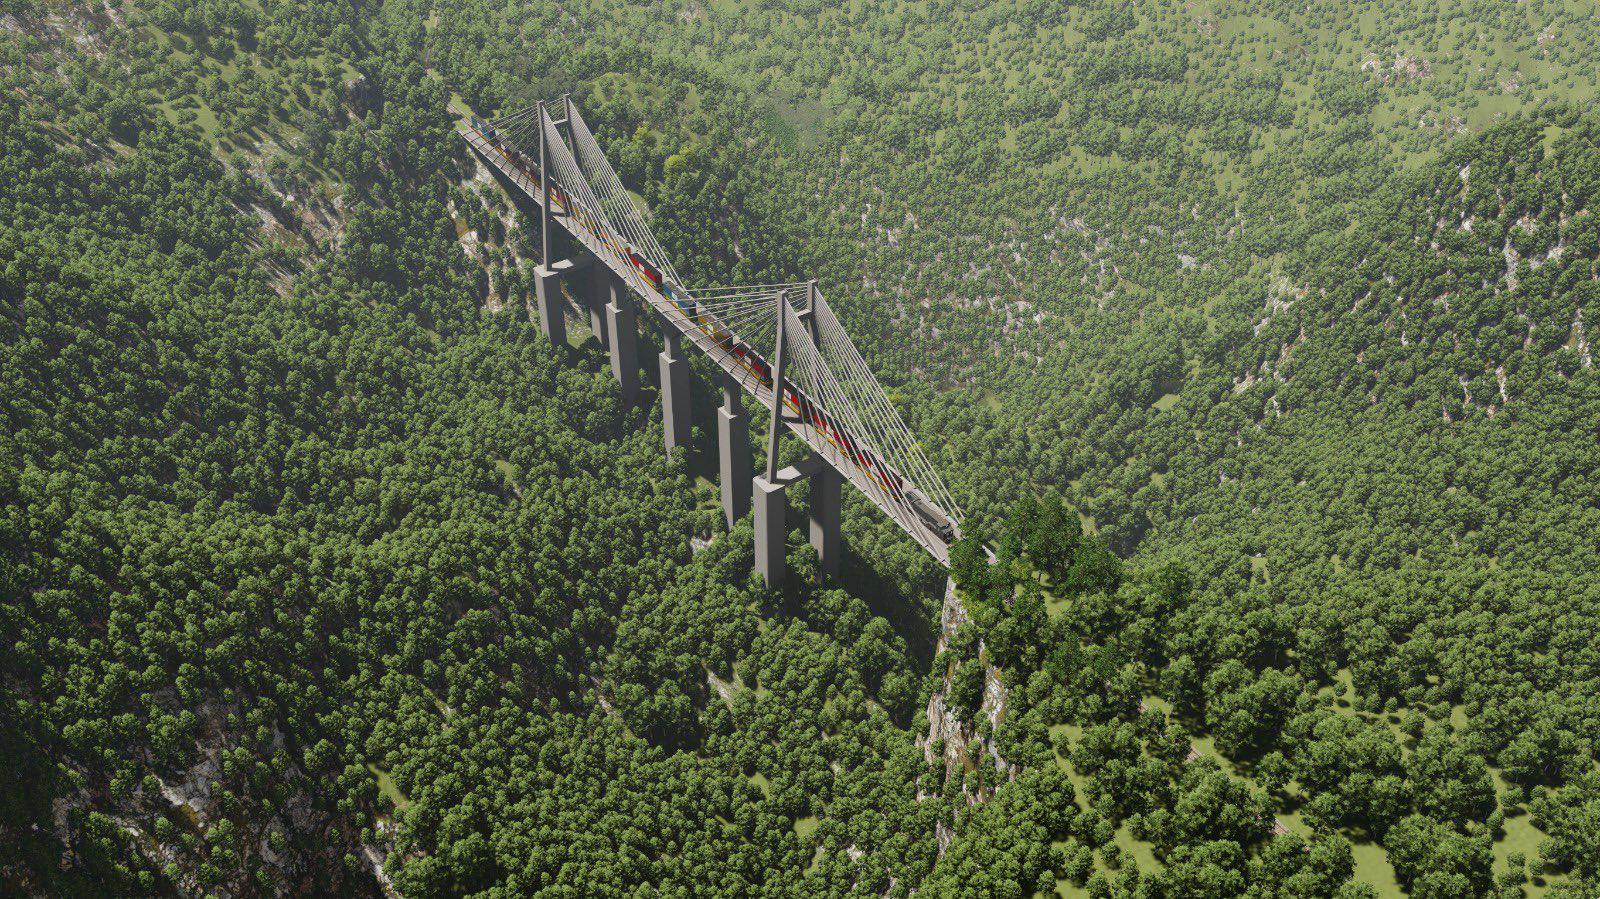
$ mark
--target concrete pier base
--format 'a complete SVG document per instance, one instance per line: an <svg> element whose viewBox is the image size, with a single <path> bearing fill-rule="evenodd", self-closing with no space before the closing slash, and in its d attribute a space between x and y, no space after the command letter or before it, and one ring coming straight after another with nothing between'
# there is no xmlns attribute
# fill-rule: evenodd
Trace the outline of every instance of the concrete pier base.
<svg viewBox="0 0 1600 899"><path fill-rule="evenodd" d="M817 551L822 574L829 578L837 578L840 568L842 544L841 537L842 477L839 472L830 465L824 464L810 480L811 486L809 509L810 543Z"/></svg>
<svg viewBox="0 0 1600 899"><path fill-rule="evenodd" d="M679 447L688 447L692 437L691 400L688 361L683 358L680 342L682 336L668 326L664 340L665 348L659 358L660 383L663 409L664 443L668 452Z"/></svg>
<svg viewBox="0 0 1600 899"><path fill-rule="evenodd" d="M613 278L608 288L609 300L605 307L606 326L610 339L608 347L612 373L619 385L624 405L631 406L637 401L639 385L639 369L636 345L637 335L636 314L619 282Z"/></svg>
<svg viewBox="0 0 1600 899"><path fill-rule="evenodd" d="M755 538L754 550L756 570L768 587L776 586L782 582L786 568L786 538L785 509L787 484L781 480L769 481L763 476L753 478L753 495Z"/></svg>
<svg viewBox="0 0 1600 899"><path fill-rule="evenodd" d="M731 389L725 384L723 405L717 412L721 501L726 520L730 528L750 510L752 491L749 418L739 401L736 384Z"/></svg>

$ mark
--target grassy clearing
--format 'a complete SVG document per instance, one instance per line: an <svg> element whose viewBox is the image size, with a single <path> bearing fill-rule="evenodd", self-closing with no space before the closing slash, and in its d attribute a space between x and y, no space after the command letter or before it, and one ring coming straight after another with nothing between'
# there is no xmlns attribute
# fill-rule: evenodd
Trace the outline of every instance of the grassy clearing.
<svg viewBox="0 0 1600 899"><path fill-rule="evenodd" d="M398 787L389 772L382 769L373 764L369 763L365 766L375 776L380 794L390 802L397 812L403 811L410 806L411 802Z"/></svg>
<svg viewBox="0 0 1600 899"><path fill-rule="evenodd" d="M509 488L520 491L519 473L515 465L504 459L496 459L493 463L494 467L501 477L504 484Z"/></svg>
<svg viewBox="0 0 1600 899"><path fill-rule="evenodd" d="M1397 879L1386 852L1381 846L1370 842L1359 842L1354 844L1353 851L1355 866L1355 878L1372 886L1377 890L1380 899L1397 899L1406 895Z"/></svg>
<svg viewBox="0 0 1600 899"><path fill-rule="evenodd" d="M787 151L795 152L816 145L825 131L825 122L828 112L825 106L818 102L807 98L788 99L769 97L770 116L762 117Z"/></svg>

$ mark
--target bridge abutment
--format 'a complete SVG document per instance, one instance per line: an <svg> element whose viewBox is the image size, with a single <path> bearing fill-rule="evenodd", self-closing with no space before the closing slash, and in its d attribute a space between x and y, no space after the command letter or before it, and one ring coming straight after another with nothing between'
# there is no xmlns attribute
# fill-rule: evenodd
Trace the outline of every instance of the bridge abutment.
<svg viewBox="0 0 1600 899"><path fill-rule="evenodd" d="M752 489L749 418L740 400L740 387L732 378L725 378L723 384L724 402L718 413L718 434L721 501L727 523L730 528L750 510Z"/></svg>
<svg viewBox="0 0 1600 899"><path fill-rule="evenodd" d="M671 325L663 323L663 350L659 358L659 366L665 448L669 452L679 447L688 447L691 441L692 433L690 380L688 362L682 355L681 336Z"/></svg>

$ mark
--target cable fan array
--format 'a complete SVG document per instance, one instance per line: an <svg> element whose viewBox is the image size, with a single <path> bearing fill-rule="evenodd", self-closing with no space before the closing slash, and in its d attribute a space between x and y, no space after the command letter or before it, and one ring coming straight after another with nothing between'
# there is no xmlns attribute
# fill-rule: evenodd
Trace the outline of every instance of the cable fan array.
<svg viewBox="0 0 1600 899"><path fill-rule="evenodd" d="M785 368L780 397L786 422L809 437L808 442L911 533L930 532L947 544L955 538L960 512L952 496L820 292L810 282L688 290L578 111L567 101L563 121L557 122L543 105L515 112L488 124L474 119L474 127L526 178L549 195L552 215L563 217L569 230L757 398L770 405L774 400L778 323L782 315ZM541 132L548 182L537 165Z"/></svg>

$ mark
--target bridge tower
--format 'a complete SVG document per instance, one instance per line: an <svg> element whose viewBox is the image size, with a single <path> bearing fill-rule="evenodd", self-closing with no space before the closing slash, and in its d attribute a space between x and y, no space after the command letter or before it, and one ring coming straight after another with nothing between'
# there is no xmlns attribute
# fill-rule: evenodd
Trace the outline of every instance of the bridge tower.
<svg viewBox="0 0 1600 899"><path fill-rule="evenodd" d="M551 179L545 178L542 185L541 218L541 263L535 270L537 312L541 331L554 347L560 347L566 340L564 312L561 307L560 292L562 279L571 267L570 261L556 261L553 255L553 239L551 217ZM544 128L539 128L539 157L540 171L549 171L549 150ZM538 105L538 114L542 118L547 115L542 100Z"/></svg>
<svg viewBox="0 0 1600 899"><path fill-rule="evenodd" d="M787 358L785 332L789 309L787 296L780 296L777 305L777 333L772 377L774 388L768 431L765 473L753 479L753 488L756 568L768 586L776 586L783 581L786 571L786 496L788 486L804 478L810 479L809 541L818 553L821 570L828 577L836 577L840 569L841 539L842 478L834 466L814 452L803 463L778 470L778 446L784 415L785 373ZM815 280L806 284L807 307L798 317L814 333L814 312L818 298Z"/></svg>

